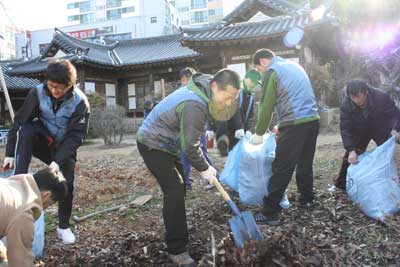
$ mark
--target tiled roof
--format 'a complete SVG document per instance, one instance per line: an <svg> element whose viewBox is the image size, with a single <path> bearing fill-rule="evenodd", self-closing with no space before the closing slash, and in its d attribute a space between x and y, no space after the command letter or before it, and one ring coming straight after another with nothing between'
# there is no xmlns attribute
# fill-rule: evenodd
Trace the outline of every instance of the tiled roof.
<svg viewBox="0 0 400 267"><path fill-rule="evenodd" d="M47 67L48 63L48 58L44 58L44 59L40 56L30 60L21 62L19 63L13 63L9 64L8 74L13 75L25 75L23 74L39 75L44 73ZM69 56L62 57L71 61L71 62L75 62L77 60L77 56L73 55L69 55Z"/></svg>
<svg viewBox="0 0 400 267"><path fill-rule="evenodd" d="M189 31L182 39L182 43L187 46L189 43L206 44L211 41L222 41L248 39L250 41L254 38L263 38L285 33L287 32L295 26L298 26L306 28L311 28L320 25L324 23L331 22L334 18L327 17L317 22L312 22L309 16L301 15L296 16L282 16L263 21L250 23L249 22L233 25L216 27L194 31Z"/></svg>
<svg viewBox="0 0 400 267"><path fill-rule="evenodd" d="M198 57L199 53L187 47L183 47L180 41L182 35L178 34L148 38L141 38L121 41L106 45L97 44L78 39L56 29L54 37L52 41L44 52L42 56L20 64L13 65L9 73L15 75L32 74L44 71L47 65L47 59L54 56L60 50L67 54L66 58L73 62L79 63L92 63L110 68L118 68L137 67L146 64L161 64L171 60L177 61L178 60L192 59Z"/></svg>
<svg viewBox="0 0 400 267"><path fill-rule="evenodd" d="M259 11L267 15L272 17L281 15L285 15L296 14L302 6L293 3L287 0L244 0L241 4L230 13L223 18L223 21L228 25L234 23L248 21L252 17Z"/></svg>
<svg viewBox="0 0 400 267"><path fill-rule="evenodd" d="M8 74L9 66L7 61L2 61L1 63L0 61L0 66L1 66L8 90L25 90L23 89L29 90L36 87L36 86L40 84L40 81L36 79L17 77L10 77Z"/></svg>
<svg viewBox="0 0 400 267"><path fill-rule="evenodd" d="M199 56L200 54L187 47L183 47L180 41L182 34L171 35L158 37L128 40L119 42L119 45L115 47L116 53L122 62L122 65L138 65L159 62L161 63L170 60L177 60L187 58L191 58Z"/></svg>

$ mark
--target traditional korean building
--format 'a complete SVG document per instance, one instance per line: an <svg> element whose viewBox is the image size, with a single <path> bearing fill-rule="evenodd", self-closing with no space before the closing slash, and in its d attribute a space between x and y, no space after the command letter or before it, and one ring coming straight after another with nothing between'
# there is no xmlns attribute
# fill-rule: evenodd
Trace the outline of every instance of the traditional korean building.
<svg viewBox="0 0 400 267"><path fill-rule="evenodd" d="M9 68L9 64L14 62L12 61L0 61L0 66L3 72L3 74L10 97L13 104L13 109L18 110L20 106L21 106L25 99L26 94L32 89L36 87L40 82L38 79L27 78L23 77L12 77L7 74ZM3 121L8 115L7 107L5 97L2 89L0 84L0 125Z"/></svg>
<svg viewBox="0 0 400 267"><path fill-rule="evenodd" d="M184 29L181 34L177 34L157 37L128 40L101 45L87 42L70 36L55 28L54 38L41 56L28 61L11 65L7 71L8 75L28 77L43 80L48 60L53 57L67 58L77 67L79 78L79 87L88 94L95 92L105 95L107 105L121 105L127 108L129 114L141 115L143 110L143 103L146 96L161 97L161 88L165 88L166 94L179 87L178 76L179 70L189 65L204 73L214 73L219 69L227 67L238 71L242 76L251 66L252 55L259 48L271 48L277 55L295 60L307 68L311 65L319 62L335 59L336 43L334 39L336 28L336 20L327 14L317 20L311 20L310 11L285 0L245 0L231 13L224 18L223 22L201 29ZM297 45L289 47L284 42L285 35L295 27L304 33L302 40ZM163 86L160 79L164 81Z"/></svg>

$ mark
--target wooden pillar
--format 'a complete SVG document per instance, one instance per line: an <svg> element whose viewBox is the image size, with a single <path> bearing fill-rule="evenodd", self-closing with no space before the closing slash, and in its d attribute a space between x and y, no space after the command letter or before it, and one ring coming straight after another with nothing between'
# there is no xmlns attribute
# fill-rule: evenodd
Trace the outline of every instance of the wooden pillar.
<svg viewBox="0 0 400 267"><path fill-rule="evenodd" d="M150 70L149 76L149 78L150 90L153 97L155 92L153 91L155 90L154 85L154 76L152 72Z"/></svg>
<svg viewBox="0 0 400 267"><path fill-rule="evenodd" d="M7 118L6 117L5 102L5 100L3 95L4 94L0 95L0 112L1 116L0 117L3 119Z"/></svg>
<svg viewBox="0 0 400 267"><path fill-rule="evenodd" d="M126 79L119 79L117 80L116 91L116 98L117 105L119 105L124 107L127 109L129 108L128 103L129 105L128 88L128 80Z"/></svg>
<svg viewBox="0 0 400 267"><path fill-rule="evenodd" d="M222 64L222 68L226 68L226 56L223 49L221 49L220 54Z"/></svg>
<svg viewBox="0 0 400 267"><path fill-rule="evenodd" d="M79 68L78 75L78 83L79 81L81 91L85 92L85 69L83 68Z"/></svg>

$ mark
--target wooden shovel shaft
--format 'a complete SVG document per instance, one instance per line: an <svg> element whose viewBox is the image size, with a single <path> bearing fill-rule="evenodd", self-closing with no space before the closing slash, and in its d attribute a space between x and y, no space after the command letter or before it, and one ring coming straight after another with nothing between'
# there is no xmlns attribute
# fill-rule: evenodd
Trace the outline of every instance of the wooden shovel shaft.
<svg viewBox="0 0 400 267"><path fill-rule="evenodd" d="M233 202L228 194L219 182L217 178L215 177L213 177L211 181L215 186L219 192L220 192L224 199L231 208L235 215L241 218L242 218L242 216L238 208L234 202Z"/></svg>
<svg viewBox="0 0 400 267"><path fill-rule="evenodd" d="M225 201L227 201L227 202L231 200L230 196L228 194L219 182L217 178L215 177L213 177L211 182L214 184L217 189L221 194Z"/></svg>

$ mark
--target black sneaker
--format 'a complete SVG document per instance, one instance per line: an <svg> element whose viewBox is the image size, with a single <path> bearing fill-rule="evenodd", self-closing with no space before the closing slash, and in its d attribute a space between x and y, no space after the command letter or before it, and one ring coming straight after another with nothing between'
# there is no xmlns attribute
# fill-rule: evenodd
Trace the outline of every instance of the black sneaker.
<svg viewBox="0 0 400 267"><path fill-rule="evenodd" d="M272 226L276 226L280 224L279 213L271 214L267 216L263 213L261 212L257 212L254 216L254 218L257 224L266 224Z"/></svg>
<svg viewBox="0 0 400 267"><path fill-rule="evenodd" d="M219 138L218 137L217 143L217 147L222 157L223 156L227 156L229 151L229 138L225 135L224 135Z"/></svg>

